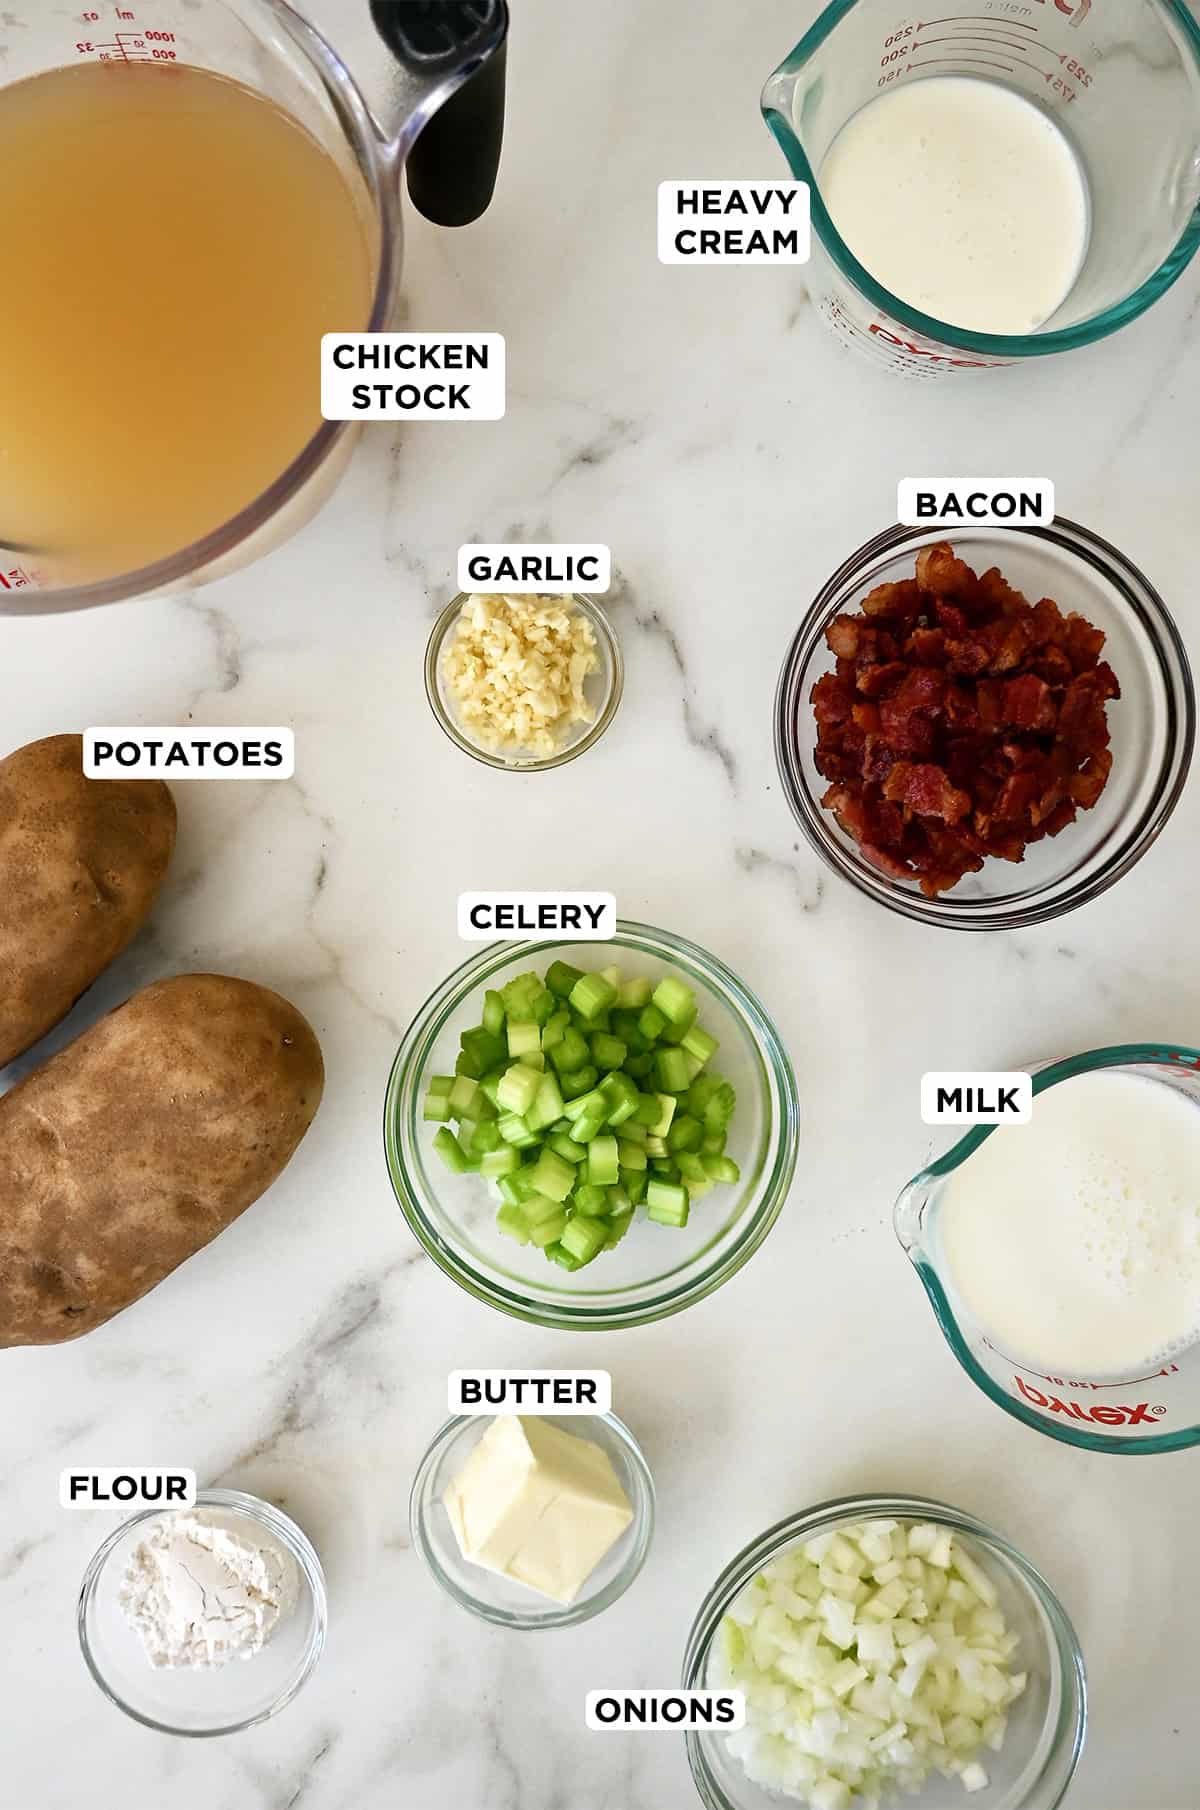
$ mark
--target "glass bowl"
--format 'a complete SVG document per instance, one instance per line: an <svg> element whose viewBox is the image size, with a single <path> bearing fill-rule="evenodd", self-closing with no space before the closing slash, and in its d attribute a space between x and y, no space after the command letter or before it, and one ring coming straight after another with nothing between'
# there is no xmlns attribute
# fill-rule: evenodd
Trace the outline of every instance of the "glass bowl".
<svg viewBox="0 0 1200 1810"><path fill-rule="evenodd" d="M1027 1688L1010 1711L1005 1741L999 1753L986 1750L980 1757L989 1775L989 1787L967 1797L959 1779L931 1778L918 1794L884 1798L884 1810L960 1810L967 1802L981 1810L1054 1810L1067 1792L1081 1752L1086 1730L1086 1678L1077 1636L1061 1603L1035 1568L1000 1535L976 1518L939 1502L916 1497L862 1495L825 1502L776 1524L743 1550L726 1568L703 1601L689 1636L684 1665L684 1688L724 1688L724 1681L709 1675L715 1637L730 1603L763 1567L795 1545L853 1522L881 1517L932 1522L950 1529L995 1582L1005 1619L1022 1640L1014 1662L1030 1676ZM693 1780L707 1810L776 1810L788 1800L751 1782L718 1733L689 1731L686 1740Z"/></svg>
<svg viewBox="0 0 1200 1810"><path fill-rule="evenodd" d="M796 1167L799 1115L795 1078L778 1035L758 1000L718 958L668 932L621 920L610 942L543 941L489 945L457 968L422 1006L404 1036L388 1082L384 1122L385 1150L394 1193L414 1234L441 1269L475 1297L521 1320L546 1327L595 1330L643 1324L668 1316L708 1296L739 1269L761 1244L780 1212ZM737 1110L729 1131L728 1153L741 1167L740 1183L712 1189L680 1230L647 1222L641 1212L621 1244L573 1274L561 1270L534 1247L520 1247L495 1227L497 1202L478 1174L450 1175L431 1146L435 1127L421 1121L422 1102L430 1076L453 1071L460 1032L480 1022L485 988L500 988L517 973L535 966L543 972L556 958L589 970L616 963L626 976L680 974L696 992L700 1020L721 1044L713 1066L737 1090Z"/></svg>
<svg viewBox="0 0 1200 1810"><path fill-rule="evenodd" d="M232 1659L214 1669L157 1668L148 1660L139 1635L128 1623L117 1597L135 1547L150 1523L165 1517L160 1509L143 1510L129 1518L105 1539L88 1565L78 1602L77 1625L83 1657L95 1681L109 1701L142 1725L173 1735L204 1737L232 1734L268 1720L289 1703L310 1676L322 1652L326 1630L326 1591L321 1563L307 1538L289 1517L265 1501L235 1490L198 1490L195 1507L251 1539L265 1534L293 1560L296 1595L291 1614L281 1618L263 1648L249 1660Z"/></svg>
<svg viewBox="0 0 1200 1810"><path fill-rule="evenodd" d="M441 1428L421 1461L410 1495L411 1540L439 1585L460 1605L485 1620L513 1630L540 1630L573 1626L605 1610L625 1592L643 1566L653 1535L655 1498L651 1474L633 1434L612 1413L593 1416L537 1416L575 1436L592 1440L606 1451L633 1510L633 1521L585 1582L574 1603L562 1605L513 1580L463 1559L442 1499L446 1487L460 1471L490 1423L490 1416L451 1417Z"/></svg>
<svg viewBox="0 0 1200 1810"><path fill-rule="evenodd" d="M1095 898L1134 866L1163 828L1182 791L1194 747L1195 705L1188 658L1172 618L1150 583L1123 554L1085 528L1060 518L1049 528L888 529L861 548L825 584L795 635L783 665L774 706L776 755L785 794L804 835L829 866L875 901L918 922L965 930L1007 930L1044 922ZM893 879L875 867L819 801L828 785L814 767L815 723L809 698L815 680L835 664L823 638L826 627L839 612L854 610L875 585L912 576L915 556L922 547L944 540L979 573L994 565L1033 602L1045 596L1086 617L1108 636L1104 652L1121 682L1122 698L1108 706L1114 767L1098 804L1057 835L1030 846L1020 865L994 859L937 899L926 899L915 881Z"/></svg>
<svg viewBox="0 0 1200 1810"><path fill-rule="evenodd" d="M591 722L577 725L551 755L504 754L481 745L464 726L442 678L442 656L446 641L469 594L457 594L436 619L427 647L425 661L425 687L430 706L440 727L455 745L479 762L496 769L530 773L559 767L581 755L601 738L615 715L623 693L624 671L619 640L605 612L593 596L575 592L561 601L574 604L592 626L600 667L584 681L584 695L594 714Z"/></svg>

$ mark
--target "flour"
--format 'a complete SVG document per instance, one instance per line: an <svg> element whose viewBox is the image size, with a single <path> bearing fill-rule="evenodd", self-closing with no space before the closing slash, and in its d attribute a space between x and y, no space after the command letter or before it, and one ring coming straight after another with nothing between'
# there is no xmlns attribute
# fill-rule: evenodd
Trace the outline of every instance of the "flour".
<svg viewBox="0 0 1200 1810"><path fill-rule="evenodd" d="M261 1650L283 1615L290 1613L296 1598L295 1564L284 1549L260 1533L247 1538L249 1523L230 1525L204 1512L182 1512L156 1520L133 1551L118 1597L127 1619L141 1637L148 1658L155 1667L216 1667L233 1658L250 1659Z"/></svg>

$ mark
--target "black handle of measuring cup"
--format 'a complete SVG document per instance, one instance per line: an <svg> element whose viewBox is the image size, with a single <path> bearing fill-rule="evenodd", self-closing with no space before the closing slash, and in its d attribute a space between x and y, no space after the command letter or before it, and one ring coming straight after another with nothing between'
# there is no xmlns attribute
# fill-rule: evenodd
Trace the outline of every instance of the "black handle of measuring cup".
<svg viewBox="0 0 1200 1810"><path fill-rule="evenodd" d="M372 17L380 35L398 61L424 81L451 74L475 62L473 72L423 127L410 153L407 166L409 193L418 211L437 225L466 225L484 213L494 192L502 144L505 98L505 54L509 16L506 0L370 0Z"/></svg>

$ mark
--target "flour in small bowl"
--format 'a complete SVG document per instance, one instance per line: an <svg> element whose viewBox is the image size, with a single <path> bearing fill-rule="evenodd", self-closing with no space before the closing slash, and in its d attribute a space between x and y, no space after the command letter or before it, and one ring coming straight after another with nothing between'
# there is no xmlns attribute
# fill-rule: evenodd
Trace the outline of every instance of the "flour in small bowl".
<svg viewBox="0 0 1200 1810"><path fill-rule="evenodd" d="M127 1620L139 1635L151 1664L157 1667L212 1668L236 1658L250 1659L261 1650L281 1619L292 1611L297 1597L296 1565L286 1550L249 1522L212 1516L202 1511L184 1511L155 1520L133 1551L118 1596Z"/></svg>

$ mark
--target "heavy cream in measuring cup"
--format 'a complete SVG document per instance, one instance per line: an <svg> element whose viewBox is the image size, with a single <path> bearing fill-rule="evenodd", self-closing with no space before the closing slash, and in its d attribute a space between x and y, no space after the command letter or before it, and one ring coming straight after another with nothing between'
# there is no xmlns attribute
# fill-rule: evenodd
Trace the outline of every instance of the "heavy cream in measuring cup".
<svg viewBox="0 0 1200 1810"><path fill-rule="evenodd" d="M983 333L1025 335L1053 316L1075 283L1086 251L1089 215L1087 188L1081 165L1068 141L1049 116L1019 94L1000 84L971 77L938 75L890 88L851 117L835 138L820 168L819 188L835 227L864 268L896 297L947 325Z"/></svg>
<svg viewBox="0 0 1200 1810"><path fill-rule="evenodd" d="M1075 1077L1037 1094L1030 1123L997 1129L949 1176L937 1201L935 1235L940 1257L965 1307L1003 1354L1043 1374L1084 1379L1130 1378L1163 1363L1200 1338L1200 1108L1165 1083L1109 1069Z"/></svg>

